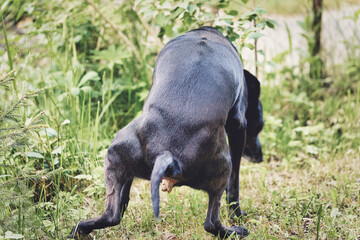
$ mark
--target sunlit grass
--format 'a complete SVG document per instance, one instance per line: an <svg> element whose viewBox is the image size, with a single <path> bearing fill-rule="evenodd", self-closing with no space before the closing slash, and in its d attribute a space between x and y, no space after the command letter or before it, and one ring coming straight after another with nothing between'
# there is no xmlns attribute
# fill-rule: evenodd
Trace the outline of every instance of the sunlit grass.
<svg viewBox="0 0 360 240"><path fill-rule="evenodd" d="M243 162L240 173L241 198L240 202L242 209L246 211L248 215L245 219L229 220L224 197L222 201L221 215L222 221L226 226L235 224L244 226L251 232L247 239L314 239L318 231L321 239L327 238L334 239L353 239L358 238L360 197L359 193L360 179L360 173L353 170L360 168L360 159L357 151L349 151L347 154L331 161L312 159L303 159L307 164L300 168L296 163L276 162L257 164ZM203 226L207 208L207 197L205 193L185 187L176 188L170 193L161 193L160 216L161 222L156 222L152 212L149 182L144 180L136 180L131 191L129 207L120 225L109 229L95 231L91 234L91 238L102 239L114 238L123 239L160 239L163 234L173 234L180 239L215 239L204 231ZM97 201L88 198L82 205L82 218L94 217L101 214L104 208L104 196ZM76 224L76 220L68 221L63 215L64 227L70 228L71 224ZM320 225L318 230L316 224L320 217ZM321 206L322 211L318 212Z"/></svg>

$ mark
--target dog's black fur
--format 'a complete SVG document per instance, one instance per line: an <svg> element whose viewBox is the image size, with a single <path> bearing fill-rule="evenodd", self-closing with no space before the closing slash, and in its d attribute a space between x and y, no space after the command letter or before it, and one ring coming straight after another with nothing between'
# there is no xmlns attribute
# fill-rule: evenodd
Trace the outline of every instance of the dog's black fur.
<svg viewBox="0 0 360 240"><path fill-rule="evenodd" d="M106 154L104 168L105 173L107 200L105 212L99 217L82 221L71 231L70 237L89 234L93 230L119 224L128 204L130 188L134 177L151 180L151 193L155 217L159 216L159 185L162 178L167 177L176 181L175 186L187 185L193 188L207 191L209 198L209 205L204 227L206 231L221 237L228 237L233 233L240 236L247 236L247 229L238 226L226 227L221 224L219 216L221 196L226 188L231 216L240 216L244 213L239 210L239 167L243 151L250 160L257 162L262 161L261 147L257 136L263 127L262 108L259 100L260 88L259 81L243 68L237 52L233 45L215 28L203 27L177 37L169 42L161 51L156 62L153 78L153 83L143 109L143 114L117 133ZM226 139L228 135L229 146Z"/></svg>

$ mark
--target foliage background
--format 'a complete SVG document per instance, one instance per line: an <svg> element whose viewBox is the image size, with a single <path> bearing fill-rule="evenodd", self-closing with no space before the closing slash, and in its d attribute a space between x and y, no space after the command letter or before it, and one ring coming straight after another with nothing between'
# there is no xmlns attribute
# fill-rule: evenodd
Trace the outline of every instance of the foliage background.
<svg viewBox="0 0 360 240"><path fill-rule="evenodd" d="M309 67L317 60L310 53L313 36L309 3L299 5L299 1L287 1L287 7L277 1L262 1L258 5L251 1L180 1L174 0L102 1L49 1L1 0L0 5L4 23L0 40L0 93L1 105L0 130L0 238L63 239L79 220L100 215L104 207L105 192L102 169L104 154L116 131L139 114L149 89L155 59L164 44L175 36L203 25L214 25L235 44L247 68L249 59L244 58L246 50L260 57L256 64L263 84L261 99L263 103L266 126L261 136L266 163L255 165L244 162L241 171L241 206L248 212L249 218L230 221L223 206L222 215L223 223L243 225L251 231L249 238L279 239L332 238L355 239L359 237L360 187L359 174L360 118L360 44L358 39L348 39L342 43L352 52L341 63L323 66L324 75L310 76ZM206 212L207 199L204 193L181 187L168 195L162 194L161 223L156 223L152 215L148 183L137 179L132 188L130 205L120 226L94 232L91 237L106 239L110 238L137 239L167 238L174 235L180 239L212 239L202 228ZM261 40L265 29L272 29L277 25L261 6L275 13L287 14L295 12L303 14L302 28L305 41L299 61L294 66L287 63L285 58L291 54L291 47L270 59L262 49L255 48L254 40ZM348 18L358 25L360 12L356 10ZM339 6L340 1L325 1L329 8ZM294 41L290 29L286 39L289 45ZM322 55L323 60L327 61L328 55Z"/></svg>

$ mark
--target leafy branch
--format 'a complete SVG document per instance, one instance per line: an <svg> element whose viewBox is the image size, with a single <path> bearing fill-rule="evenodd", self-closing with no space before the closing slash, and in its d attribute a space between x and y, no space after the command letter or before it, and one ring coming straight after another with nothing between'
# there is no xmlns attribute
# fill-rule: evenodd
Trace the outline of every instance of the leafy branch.
<svg viewBox="0 0 360 240"><path fill-rule="evenodd" d="M140 60L141 60L141 58L139 52L137 48L128 38L118 27L118 26L113 23L109 18L105 16L95 4L94 2L90 0L86 0L93 8L110 26L120 37L120 38L124 40L127 45L132 49L136 57Z"/></svg>
<svg viewBox="0 0 360 240"><path fill-rule="evenodd" d="M43 112L38 113L37 115L29 119L27 119L24 123L23 114L20 110L20 107L25 107L30 105L29 100L37 95L43 90L37 90L37 91L25 93L23 96L15 98L13 102L8 105L0 106L0 153L1 153L9 149L16 148L26 145L27 139L27 133L32 130L39 129L45 127L45 126L39 123L41 122L40 118ZM7 85L14 81L14 77L10 77L14 74L15 70L12 71L3 75L0 79L0 87L8 88Z"/></svg>

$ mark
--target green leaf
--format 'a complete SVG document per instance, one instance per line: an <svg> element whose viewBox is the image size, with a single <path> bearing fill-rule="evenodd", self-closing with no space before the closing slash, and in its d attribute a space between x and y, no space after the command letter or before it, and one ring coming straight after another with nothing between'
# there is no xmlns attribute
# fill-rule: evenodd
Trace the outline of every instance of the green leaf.
<svg viewBox="0 0 360 240"><path fill-rule="evenodd" d="M9 3L11 2L8 0L9 1L4 1L0 9L0 11L4 11Z"/></svg>
<svg viewBox="0 0 360 240"><path fill-rule="evenodd" d="M289 147L301 147L303 145L302 141L294 140L295 141L290 141L288 144Z"/></svg>
<svg viewBox="0 0 360 240"><path fill-rule="evenodd" d="M42 129L39 133L41 134L39 135L51 137L56 137L57 135L56 129L55 131L53 128L44 128L46 129Z"/></svg>
<svg viewBox="0 0 360 240"><path fill-rule="evenodd" d="M302 29L302 30L306 31L307 30L305 26L305 22L301 21L297 21L298 27L299 25Z"/></svg>
<svg viewBox="0 0 360 240"><path fill-rule="evenodd" d="M279 128L283 127L283 124L282 119L278 118L275 117L269 114L264 115L266 116L265 118L266 124L270 126Z"/></svg>
<svg viewBox="0 0 360 240"><path fill-rule="evenodd" d="M159 7L159 9L164 9L168 10L173 8L173 5L168 1L164 1Z"/></svg>
<svg viewBox="0 0 360 240"><path fill-rule="evenodd" d="M24 6L22 6L19 11L16 17L16 21L17 21L23 16L24 12Z"/></svg>
<svg viewBox="0 0 360 240"><path fill-rule="evenodd" d="M159 26L163 26L166 25L167 21L167 19L164 14L165 13L161 13L157 15L156 14L155 20L155 24Z"/></svg>
<svg viewBox="0 0 360 240"><path fill-rule="evenodd" d="M63 125L70 124L71 123L69 119L67 119L63 121L60 125L62 126Z"/></svg>
<svg viewBox="0 0 360 240"><path fill-rule="evenodd" d="M261 225L262 224L261 221L255 220L256 219L251 219L247 222L252 223L254 223L256 225Z"/></svg>
<svg viewBox="0 0 360 240"><path fill-rule="evenodd" d="M270 66L272 68L276 68L277 65L276 64L274 61L269 61L265 63L267 64L266 65Z"/></svg>
<svg viewBox="0 0 360 240"><path fill-rule="evenodd" d="M189 4L187 7L187 11L188 10L190 14L193 14L197 7L195 7L197 6L193 4Z"/></svg>
<svg viewBox="0 0 360 240"><path fill-rule="evenodd" d="M257 39L263 36L264 36L264 34L257 32L253 32L255 33L251 33L248 37L251 39Z"/></svg>
<svg viewBox="0 0 360 240"><path fill-rule="evenodd" d="M78 85L78 87L80 87L86 83L87 81L91 80L96 81L100 80L100 78L97 72L94 71L90 71L86 73L81 79Z"/></svg>
<svg viewBox="0 0 360 240"><path fill-rule="evenodd" d="M157 6L151 6L147 8L143 11L143 18L146 19L157 15L159 11L158 10L156 7Z"/></svg>
<svg viewBox="0 0 360 240"><path fill-rule="evenodd" d="M91 175L81 174L76 176L73 178L78 179L91 180L92 178L92 176Z"/></svg>
<svg viewBox="0 0 360 240"><path fill-rule="evenodd" d="M263 56L265 56L265 54L263 50L258 50L258 53Z"/></svg>
<svg viewBox="0 0 360 240"><path fill-rule="evenodd" d="M42 159L45 157L41 154L36 152L25 152L25 154L27 157L38 158Z"/></svg>
<svg viewBox="0 0 360 240"><path fill-rule="evenodd" d="M280 63L279 64L284 62L289 53L290 52L286 50L286 51L281 52L273 57L273 61L276 63Z"/></svg>
<svg viewBox="0 0 360 240"><path fill-rule="evenodd" d="M187 9L188 3L189 5L189 0L184 0L186 1L179 1L178 6L179 7L185 9Z"/></svg>
<svg viewBox="0 0 360 240"><path fill-rule="evenodd" d="M141 91L138 95L139 97L139 101L141 102L144 102L148 95L149 91L150 90L145 90Z"/></svg>
<svg viewBox="0 0 360 240"><path fill-rule="evenodd" d="M317 155L319 152L319 148L313 145L307 145L305 151L306 149L306 152L310 154Z"/></svg>
<svg viewBox="0 0 360 240"><path fill-rule="evenodd" d="M242 19L245 19L249 21L253 21L253 20L258 18L258 15L256 13L252 12L248 13L246 13L241 16Z"/></svg>
<svg viewBox="0 0 360 240"><path fill-rule="evenodd" d="M80 93L80 89L77 87L72 87L70 90L71 94L74 96L78 96Z"/></svg>
<svg viewBox="0 0 360 240"><path fill-rule="evenodd" d="M262 15L267 13L267 12L264 8L258 7L256 7L254 11L257 15Z"/></svg>
<svg viewBox="0 0 360 240"><path fill-rule="evenodd" d="M335 219L336 217L337 216L341 214L341 213L338 208L334 208L334 210L333 208L330 214L331 218Z"/></svg>
<svg viewBox="0 0 360 240"><path fill-rule="evenodd" d="M325 127L323 123L322 123L312 126L298 127L293 130L296 132L300 132L306 136L310 135L314 135L317 134L325 128L323 127Z"/></svg>
<svg viewBox="0 0 360 240"><path fill-rule="evenodd" d="M141 0L135 0L134 2L134 6L136 7L143 1Z"/></svg>
<svg viewBox="0 0 360 240"><path fill-rule="evenodd" d="M32 13L35 9L35 4L37 3L30 3L24 6L25 13L26 11L28 14L32 14Z"/></svg>
<svg viewBox="0 0 360 240"><path fill-rule="evenodd" d="M14 233L10 231L6 231L8 232L5 232L5 239L21 239L25 237L23 235Z"/></svg>
<svg viewBox="0 0 360 240"><path fill-rule="evenodd" d="M123 64L123 63L122 59L131 57L131 55L128 51L125 46L122 46L117 48L113 45L112 44L109 48L101 51L92 51L94 55L92 57L93 59L98 60L103 60L107 61L110 65L108 65L112 68L114 64Z"/></svg>
<svg viewBox="0 0 360 240"><path fill-rule="evenodd" d="M273 20L269 19L265 20L265 22L268 27L273 29L273 27L274 29L276 25L277 27L277 22Z"/></svg>
<svg viewBox="0 0 360 240"><path fill-rule="evenodd" d="M66 98L67 94L66 92L65 92L61 94L57 97L57 98L60 103L62 101Z"/></svg>
<svg viewBox="0 0 360 240"><path fill-rule="evenodd" d="M84 86L79 89L85 92L90 92L92 89L92 87L88 86Z"/></svg>
<svg viewBox="0 0 360 240"><path fill-rule="evenodd" d="M229 6L229 2L225 1L224 2L220 2L217 6L218 9L223 8L227 8Z"/></svg>
<svg viewBox="0 0 360 240"><path fill-rule="evenodd" d="M190 25L195 22L196 22L196 20L193 16L192 14L191 16L189 12L185 12L182 18L182 21L184 25Z"/></svg>
<svg viewBox="0 0 360 240"><path fill-rule="evenodd" d="M75 43L77 43L82 39L82 35L79 35L75 36L73 40L74 40Z"/></svg>
<svg viewBox="0 0 360 240"><path fill-rule="evenodd" d="M274 236L270 235L266 236L270 238L268 239L274 240L278 240L278 238Z"/></svg>
<svg viewBox="0 0 360 240"><path fill-rule="evenodd" d="M245 44L245 47L249 48L250 50L254 50L254 48L255 48L253 44L249 43Z"/></svg>
<svg viewBox="0 0 360 240"><path fill-rule="evenodd" d="M227 12L227 14L233 16L237 16L238 15L238 11L234 10L229 10L231 11Z"/></svg>
<svg viewBox="0 0 360 240"><path fill-rule="evenodd" d="M354 15L354 22L357 22L358 18L359 20L360 13L360 9L356 11Z"/></svg>
<svg viewBox="0 0 360 240"><path fill-rule="evenodd" d="M61 146L58 146L58 147L54 149L51 153L54 154L61 154L62 150Z"/></svg>
<svg viewBox="0 0 360 240"><path fill-rule="evenodd" d="M173 25L169 24L170 25L166 25L164 28L165 32L165 36L166 35L170 37L172 37L172 36L174 32L173 31L173 27L172 29Z"/></svg>
<svg viewBox="0 0 360 240"><path fill-rule="evenodd" d="M178 7L174 10L173 10L170 16L170 19L174 19L178 17L185 9L180 7Z"/></svg>

